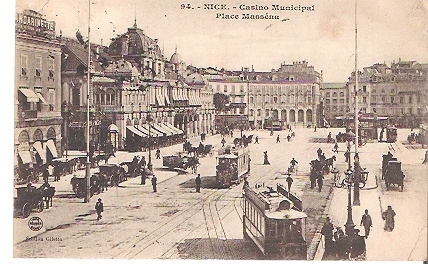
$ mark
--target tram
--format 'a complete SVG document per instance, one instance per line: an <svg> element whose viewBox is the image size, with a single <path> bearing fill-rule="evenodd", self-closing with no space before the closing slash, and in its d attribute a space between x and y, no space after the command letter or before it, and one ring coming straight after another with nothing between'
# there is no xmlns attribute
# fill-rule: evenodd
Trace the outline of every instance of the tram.
<svg viewBox="0 0 428 264"><path fill-rule="evenodd" d="M247 186L244 187L243 224L243 230L244 240L251 241L255 244L267 259L307 260L307 247L305 239L306 223L307 215L302 210L302 202L300 198L288 192L284 186L278 183L276 191L271 187L264 191L260 191L254 190Z"/></svg>
<svg viewBox="0 0 428 264"><path fill-rule="evenodd" d="M229 154L225 154L217 156L216 177L217 186L220 188L225 188L229 187L233 184L239 184L242 180L245 175L249 172L250 168L250 158L249 151L244 148L233 151Z"/></svg>
<svg viewBox="0 0 428 264"><path fill-rule="evenodd" d="M388 143L392 143L396 142L397 138L397 128L396 128L392 126L388 126L386 129L386 135L387 141Z"/></svg>

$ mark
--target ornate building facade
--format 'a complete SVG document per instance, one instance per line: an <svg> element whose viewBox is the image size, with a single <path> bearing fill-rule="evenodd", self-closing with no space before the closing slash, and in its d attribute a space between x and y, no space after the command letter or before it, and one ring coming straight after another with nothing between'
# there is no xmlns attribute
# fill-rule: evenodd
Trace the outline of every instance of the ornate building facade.
<svg viewBox="0 0 428 264"><path fill-rule="evenodd" d="M322 74L315 71L313 66L309 66L306 61L300 62L293 62L293 64L287 64L283 63L279 69L266 72L246 71L243 75L248 76L249 92L249 125L258 128L265 128L267 123L272 124L276 124L281 127L287 124L296 125L315 125L319 126L323 122L323 118L320 103L322 83Z"/></svg>
<svg viewBox="0 0 428 264"><path fill-rule="evenodd" d="M15 86L14 90L15 102L15 119L14 132L15 138L14 147L16 158L16 164L19 172L24 167L42 166L54 159L61 156L61 141L63 136L61 132L62 119L61 114L61 49L60 44L55 35L55 22L46 20L41 13L30 10L25 10L21 13L17 13L15 23ZM27 175L18 175L22 178Z"/></svg>
<svg viewBox="0 0 428 264"><path fill-rule="evenodd" d="M350 113L355 113L355 90L358 91L358 108L361 113L370 113L388 117L389 123L397 125L401 127L418 127L420 123L428 122L427 110L428 104L428 74L428 64L421 64L414 61L402 61L400 58L397 63L393 62L390 67L383 63L378 63L371 66L365 67L358 73L359 79L359 88L355 89L355 74L353 71L346 84L346 89L349 91Z"/></svg>

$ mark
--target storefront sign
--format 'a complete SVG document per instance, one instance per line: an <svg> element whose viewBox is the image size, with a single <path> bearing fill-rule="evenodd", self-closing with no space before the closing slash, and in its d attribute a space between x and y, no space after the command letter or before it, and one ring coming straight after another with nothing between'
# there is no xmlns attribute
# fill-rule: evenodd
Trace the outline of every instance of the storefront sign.
<svg viewBox="0 0 428 264"><path fill-rule="evenodd" d="M50 37L55 37L55 21L48 21L44 19L42 14L31 10L24 10L23 13L17 13L15 20L15 29L21 32L25 31L25 33L29 34L44 35Z"/></svg>

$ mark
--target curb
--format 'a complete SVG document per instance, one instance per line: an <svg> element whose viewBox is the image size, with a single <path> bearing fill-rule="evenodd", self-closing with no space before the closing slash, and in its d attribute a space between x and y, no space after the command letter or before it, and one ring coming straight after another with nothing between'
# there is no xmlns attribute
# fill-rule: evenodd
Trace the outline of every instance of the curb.
<svg viewBox="0 0 428 264"><path fill-rule="evenodd" d="M322 259L324 252L324 248L321 243L320 243L322 239L321 230L324 223L319 223L318 227L313 239L308 247L308 253L307 260L322 260ZM334 194L333 190L334 190L333 186L333 182L330 186L329 194L327 200L326 206L322 215L323 218L327 215L331 205Z"/></svg>

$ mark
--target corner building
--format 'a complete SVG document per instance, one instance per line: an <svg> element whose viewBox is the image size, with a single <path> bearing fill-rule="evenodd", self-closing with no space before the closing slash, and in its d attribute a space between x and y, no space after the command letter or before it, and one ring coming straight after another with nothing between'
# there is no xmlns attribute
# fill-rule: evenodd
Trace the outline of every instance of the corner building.
<svg viewBox="0 0 428 264"><path fill-rule="evenodd" d="M61 143L62 139L61 128L62 121L61 110L61 46L55 35L55 22L46 20L42 14L31 10L25 10L21 13L17 13L15 21L15 54L14 121L14 143L15 165L15 178L18 182L22 180L31 181L34 174L41 173L46 164L50 163L53 159L61 156Z"/></svg>

